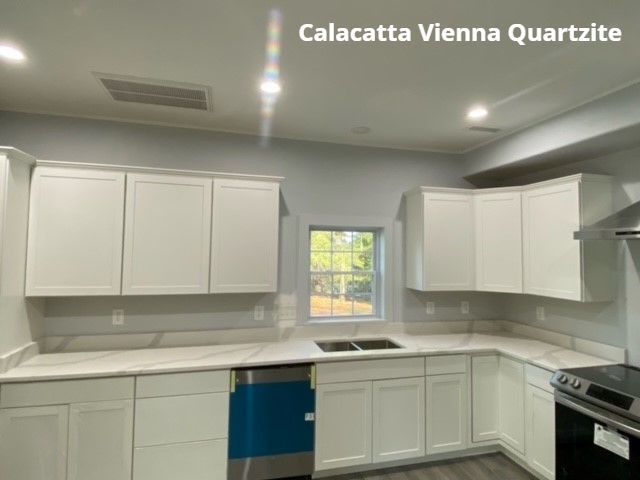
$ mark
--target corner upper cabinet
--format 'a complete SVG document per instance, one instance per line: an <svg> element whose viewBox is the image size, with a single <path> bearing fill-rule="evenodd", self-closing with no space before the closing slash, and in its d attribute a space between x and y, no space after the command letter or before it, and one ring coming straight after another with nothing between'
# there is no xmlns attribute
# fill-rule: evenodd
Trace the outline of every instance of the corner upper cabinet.
<svg viewBox="0 0 640 480"><path fill-rule="evenodd" d="M476 278L477 290L491 292L523 293L522 258L522 222L521 193L519 189L492 189L490 190L477 190L474 196L475 204L476 271Z"/></svg>
<svg viewBox="0 0 640 480"><path fill-rule="evenodd" d="M59 296L114 295L120 294L124 200L125 192L125 174L121 172L71 168L38 166L34 169L31 190L26 281L26 296Z"/></svg>
<svg viewBox="0 0 640 480"><path fill-rule="evenodd" d="M270 181L258 181L239 179L221 179L215 178L213 184L213 215L211 257L211 293L262 292L273 292L277 291L278 259L279 207L279 183Z"/></svg>
<svg viewBox="0 0 640 480"><path fill-rule="evenodd" d="M209 288L209 265L211 222L212 178L178 175L130 174L127 177L123 270L123 295L176 294L190 294L207 293Z"/></svg>
<svg viewBox="0 0 640 480"><path fill-rule="evenodd" d="M613 273L615 262L614 242L602 241L589 241L585 242L574 240L573 232L605 217L612 212L612 188L610 176L580 174L529 186L523 191L523 213L524 293L578 301L604 301L613 299L615 280Z"/></svg>
<svg viewBox="0 0 640 480"><path fill-rule="evenodd" d="M473 290L475 286L474 215L473 190L422 187L405 194L406 198L406 287L422 291L463 290Z"/></svg>

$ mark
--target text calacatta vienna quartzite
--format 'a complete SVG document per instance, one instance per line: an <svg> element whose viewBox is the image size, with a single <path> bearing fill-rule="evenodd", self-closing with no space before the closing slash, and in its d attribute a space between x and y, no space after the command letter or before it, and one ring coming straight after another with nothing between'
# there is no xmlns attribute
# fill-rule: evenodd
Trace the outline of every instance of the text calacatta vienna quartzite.
<svg viewBox="0 0 640 480"><path fill-rule="evenodd" d="M322 26L307 23L300 26L299 31L299 36L302 41L309 42L412 42L414 38L414 31L418 32L417 38L424 42L454 42L463 43L486 42L501 42L504 36L502 28L496 27L468 27L464 26L450 27L443 26L439 23L418 24L416 29L405 26L388 25L366 26L340 26L333 23ZM580 26L572 25L564 27L554 27L526 26L522 24L512 24L506 31L506 39L522 46L532 43L579 42L595 43L600 42L622 42L622 32L621 28L592 23L587 26Z"/></svg>

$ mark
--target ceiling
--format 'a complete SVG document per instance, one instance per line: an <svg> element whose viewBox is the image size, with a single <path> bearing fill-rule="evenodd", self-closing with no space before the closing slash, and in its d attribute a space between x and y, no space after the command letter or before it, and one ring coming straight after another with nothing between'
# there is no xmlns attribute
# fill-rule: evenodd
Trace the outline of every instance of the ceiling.
<svg viewBox="0 0 640 480"><path fill-rule="evenodd" d="M116 119L255 134L259 133L262 121L259 83L264 67L268 16L272 7L281 10L283 22L280 63L282 91L274 110L271 135L278 137L432 151L462 152L577 106L640 79L640 28L640 1L618 0L614 3L600 0L375 0L284 0L278 3L264 0L55 0L0 0L0 41L17 43L29 58L22 64L0 64L0 109ZM484 44L422 43L416 26L419 22L458 26L500 26L505 30L512 23L540 26L588 25L595 22L623 28L623 42L606 44L540 44L523 47L509 41ZM102 72L209 85L213 94L214 112L120 102L112 100L91 72ZM413 27L413 43L303 43L298 37L298 27L305 22L323 26L330 22L350 26L393 25ZM503 129L497 134L471 132L465 116L468 107L479 102L489 106L490 116L478 124ZM350 132L355 127L368 126L372 131L360 135Z"/></svg>

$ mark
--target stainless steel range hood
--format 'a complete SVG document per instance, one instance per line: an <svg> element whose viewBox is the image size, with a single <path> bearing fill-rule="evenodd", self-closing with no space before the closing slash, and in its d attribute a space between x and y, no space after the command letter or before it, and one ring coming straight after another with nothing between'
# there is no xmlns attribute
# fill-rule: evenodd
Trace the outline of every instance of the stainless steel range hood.
<svg viewBox="0 0 640 480"><path fill-rule="evenodd" d="M636 202L628 207L592 225L585 227L578 231L574 232L574 238L578 240L617 240L640 239L640 202Z"/></svg>

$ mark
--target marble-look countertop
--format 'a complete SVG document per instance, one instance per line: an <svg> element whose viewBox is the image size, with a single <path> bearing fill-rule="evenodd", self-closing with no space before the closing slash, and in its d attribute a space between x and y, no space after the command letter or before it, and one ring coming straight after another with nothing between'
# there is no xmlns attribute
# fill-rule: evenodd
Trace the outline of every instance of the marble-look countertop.
<svg viewBox="0 0 640 480"><path fill-rule="evenodd" d="M347 338L349 340L379 338L388 338L405 348L388 350L324 353L312 340L300 339L266 343L229 344L223 345L84 352L39 354L1 375L0 383L137 375L173 372L224 369L239 367L262 366L280 364L313 363L365 359L372 359L459 353L501 353L551 371L563 368L580 367L614 363L610 360L592 356L559 346L528 338L520 337L506 333L487 334L475 333L460 334L419 335L399 334Z"/></svg>

